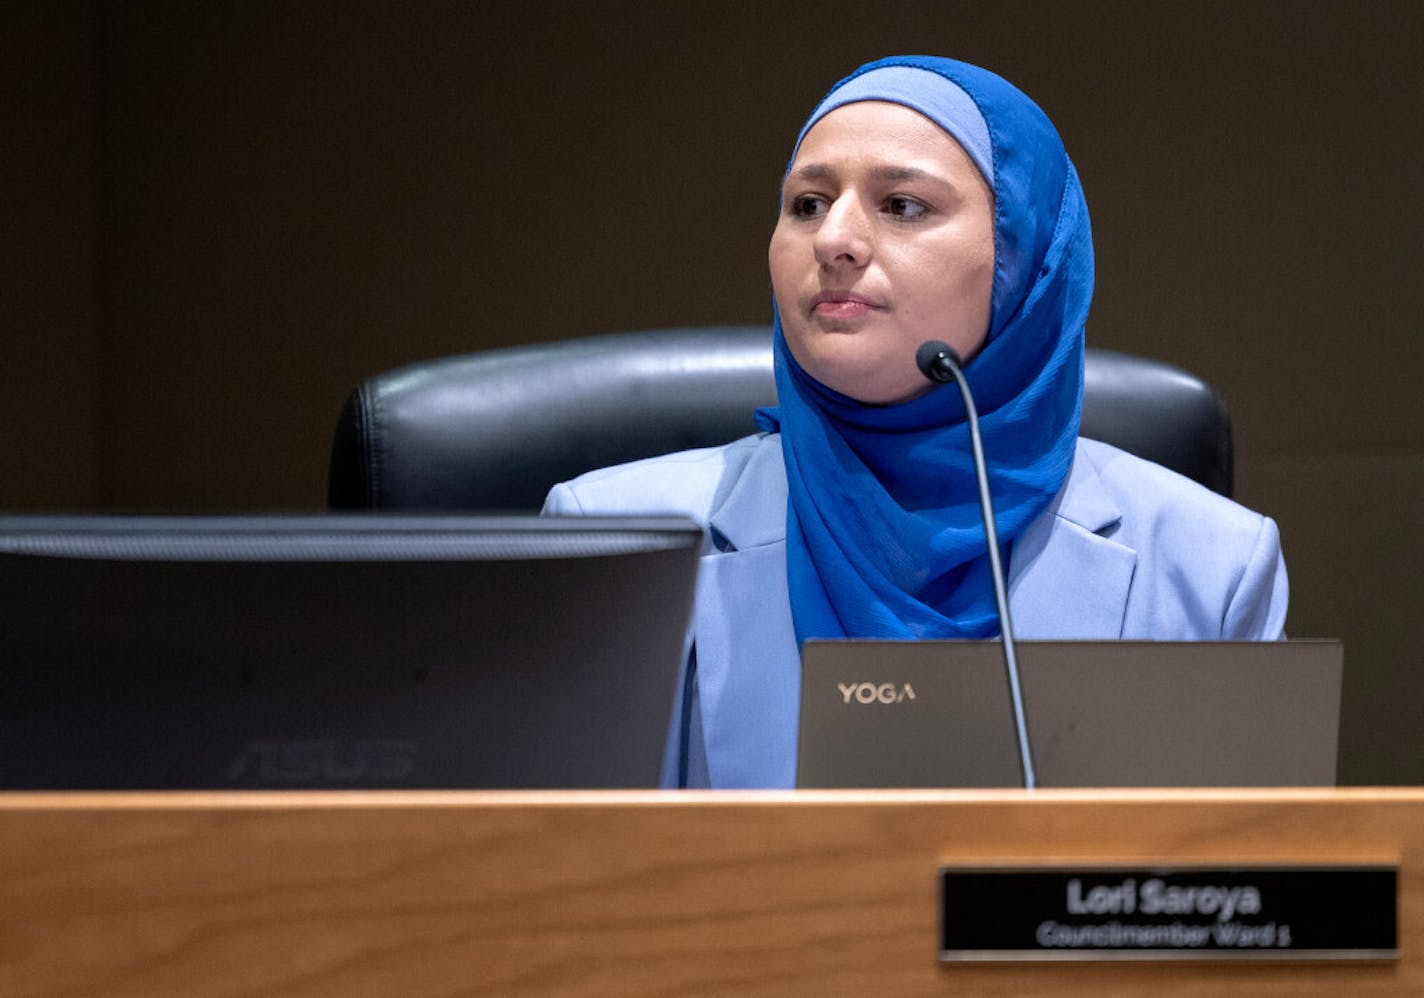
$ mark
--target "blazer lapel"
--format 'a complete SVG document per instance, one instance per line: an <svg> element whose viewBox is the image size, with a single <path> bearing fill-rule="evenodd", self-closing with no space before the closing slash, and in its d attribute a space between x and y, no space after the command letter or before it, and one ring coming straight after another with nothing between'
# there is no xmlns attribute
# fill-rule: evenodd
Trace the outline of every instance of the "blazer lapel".
<svg viewBox="0 0 1424 998"><path fill-rule="evenodd" d="M715 550L702 559L696 625L698 689L708 771L711 786L786 787L794 785L799 712L800 661L789 608L785 554L786 484L778 437L771 436L757 449L722 502L709 516L709 529Z"/></svg>
<svg viewBox="0 0 1424 998"><path fill-rule="evenodd" d="M1104 535L1122 519L1121 511L1105 491L1092 463L1080 454L1073 464L1068 480L1050 508L1012 546L1009 586L1010 607L1016 636L1027 639L1118 639L1122 634L1128 596L1137 561L1136 551Z"/></svg>

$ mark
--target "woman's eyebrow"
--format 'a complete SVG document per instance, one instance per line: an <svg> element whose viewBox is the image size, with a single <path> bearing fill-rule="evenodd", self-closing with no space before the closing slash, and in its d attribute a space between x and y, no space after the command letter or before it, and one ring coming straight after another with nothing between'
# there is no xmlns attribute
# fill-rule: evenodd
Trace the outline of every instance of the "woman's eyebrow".
<svg viewBox="0 0 1424 998"><path fill-rule="evenodd" d="M943 183L944 181L940 176L928 171L913 167L893 165L876 166L870 173L878 180L895 182L910 181L927 181Z"/></svg>
<svg viewBox="0 0 1424 998"><path fill-rule="evenodd" d="M810 163L791 170L787 175L786 179L815 179L822 180L831 178L834 172L829 165L820 163Z"/></svg>

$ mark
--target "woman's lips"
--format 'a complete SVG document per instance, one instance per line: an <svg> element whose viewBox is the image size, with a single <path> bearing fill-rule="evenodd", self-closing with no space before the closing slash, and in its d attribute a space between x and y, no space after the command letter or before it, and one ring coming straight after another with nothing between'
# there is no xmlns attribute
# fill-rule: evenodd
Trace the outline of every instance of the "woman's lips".
<svg viewBox="0 0 1424 998"><path fill-rule="evenodd" d="M863 295L851 292L839 291L822 291L813 296L810 301L810 311L812 315L827 319L844 321L860 318L882 307L879 303Z"/></svg>

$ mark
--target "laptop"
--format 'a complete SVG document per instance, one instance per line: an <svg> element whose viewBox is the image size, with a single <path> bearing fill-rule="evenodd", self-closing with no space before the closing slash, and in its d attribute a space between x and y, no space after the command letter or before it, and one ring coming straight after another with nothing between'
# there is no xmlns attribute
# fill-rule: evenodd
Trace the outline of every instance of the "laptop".
<svg viewBox="0 0 1424 998"><path fill-rule="evenodd" d="M367 515L180 517L0 517L0 789L309 789L657 787L690 611L703 532L687 520Z"/></svg>
<svg viewBox="0 0 1424 998"><path fill-rule="evenodd" d="M1338 640L1262 642L1019 641L1016 646L1032 758L1039 787L1330 786L1336 782L1343 648ZM847 641L809 641L804 645L798 761L799 788L902 787L1015 787L1024 785L1002 650L999 641Z"/></svg>

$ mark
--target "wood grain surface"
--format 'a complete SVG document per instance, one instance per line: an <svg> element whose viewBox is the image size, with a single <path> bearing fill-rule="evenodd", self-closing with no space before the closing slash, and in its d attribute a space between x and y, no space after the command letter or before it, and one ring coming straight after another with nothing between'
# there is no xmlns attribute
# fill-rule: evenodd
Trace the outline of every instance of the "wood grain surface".
<svg viewBox="0 0 1424 998"><path fill-rule="evenodd" d="M1090 791L703 793L344 793L0 794L0 994L10 998L107 995L1140 995L1424 995L1424 789L1311 791ZM941 862L1097 862L1101 863L1399 863L1401 959L1396 963L1309 965L1274 964L943 966L936 961L936 870Z"/></svg>

